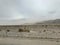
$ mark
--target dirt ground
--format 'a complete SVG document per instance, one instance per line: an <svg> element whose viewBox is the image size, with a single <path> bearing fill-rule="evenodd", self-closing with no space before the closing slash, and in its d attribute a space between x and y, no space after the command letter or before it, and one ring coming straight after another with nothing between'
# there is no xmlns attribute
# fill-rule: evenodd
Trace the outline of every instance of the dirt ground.
<svg viewBox="0 0 60 45"><path fill-rule="evenodd" d="M22 39L10 38L0 38L0 45L60 45L60 42L55 40L51 40L45 39L47 40L43 39Z"/></svg>

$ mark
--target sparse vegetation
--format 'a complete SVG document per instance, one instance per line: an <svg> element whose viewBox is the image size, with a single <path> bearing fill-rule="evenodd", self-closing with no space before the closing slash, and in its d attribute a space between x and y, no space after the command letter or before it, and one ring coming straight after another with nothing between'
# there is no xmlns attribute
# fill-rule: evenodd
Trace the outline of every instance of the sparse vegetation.
<svg viewBox="0 0 60 45"><path fill-rule="evenodd" d="M46 32L46 30L42 31L45 32Z"/></svg>

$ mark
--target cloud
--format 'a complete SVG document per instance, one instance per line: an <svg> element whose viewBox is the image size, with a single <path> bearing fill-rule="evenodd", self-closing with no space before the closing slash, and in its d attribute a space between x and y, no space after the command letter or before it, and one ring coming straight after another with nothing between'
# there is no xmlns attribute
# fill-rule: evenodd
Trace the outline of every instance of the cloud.
<svg viewBox="0 0 60 45"><path fill-rule="evenodd" d="M17 7L16 0L0 0L0 20L8 20L19 19L24 18L23 15L18 12Z"/></svg>
<svg viewBox="0 0 60 45"><path fill-rule="evenodd" d="M60 0L0 0L0 21L6 21L10 20L10 21L14 20L25 19L27 19L23 21L24 24L24 21L27 22L33 22L40 21L53 19L60 18ZM12 23L14 22L10 22ZM21 21L20 20L20 22L21 22Z"/></svg>
<svg viewBox="0 0 60 45"><path fill-rule="evenodd" d="M45 19L43 20L52 19L58 18L58 15L60 17L59 15L60 13L58 13L58 11L60 8L60 0L19 0L19 2L22 2L18 4L20 11L23 10L23 13L27 13L28 15L26 16L29 16L33 18L36 19L43 18L40 20ZM56 18L56 16L57 16L57 17ZM35 17L36 18L34 18L34 17Z"/></svg>

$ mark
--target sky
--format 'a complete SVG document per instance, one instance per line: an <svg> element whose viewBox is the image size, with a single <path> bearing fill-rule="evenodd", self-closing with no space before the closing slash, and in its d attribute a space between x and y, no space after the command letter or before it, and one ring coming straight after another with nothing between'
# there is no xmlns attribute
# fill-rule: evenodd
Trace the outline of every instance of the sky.
<svg viewBox="0 0 60 45"><path fill-rule="evenodd" d="M49 20L56 19L60 19L60 0L0 0L0 24L18 24L27 23L31 23L40 21Z"/></svg>

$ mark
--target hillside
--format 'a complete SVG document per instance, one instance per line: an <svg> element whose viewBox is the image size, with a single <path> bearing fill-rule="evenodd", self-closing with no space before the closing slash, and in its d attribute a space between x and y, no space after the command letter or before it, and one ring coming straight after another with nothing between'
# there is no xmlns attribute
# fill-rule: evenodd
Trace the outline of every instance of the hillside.
<svg viewBox="0 0 60 45"><path fill-rule="evenodd" d="M60 24L60 19L56 19L54 20L49 20L41 22L37 22L36 24Z"/></svg>

